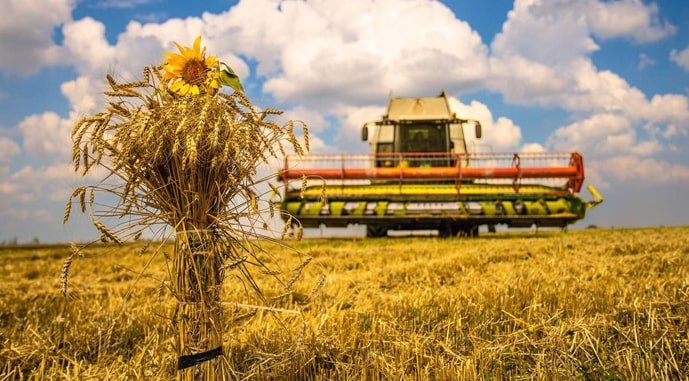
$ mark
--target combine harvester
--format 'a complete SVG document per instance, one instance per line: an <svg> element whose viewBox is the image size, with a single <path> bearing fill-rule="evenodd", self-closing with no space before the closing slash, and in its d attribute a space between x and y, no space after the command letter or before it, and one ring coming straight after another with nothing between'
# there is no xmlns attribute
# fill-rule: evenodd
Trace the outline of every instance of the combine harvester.
<svg viewBox="0 0 689 381"><path fill-rule="evenodd" d="M287 222L292 215L305 227L345 227L352 224L366 224L366 237L383 237L391 230L438 230L440 237L478 235L479 226L485 225L494 233L496 225L504 224L510 227L565 227L583 218L587 210L604 201L590 184L588 188L595 200L587 201L578 196L584 182L583 157L578 153L476 153L473 142L467 144L464 127L474 127L477 140L482 136L480 121L459 118L451 111L445 91L439 96L419 98L390 98L387 112L381 120L364 124L361 139L369 142L372 154L333 154L287 155L279 178L284 184L284 194L280 207Z"/></svg>

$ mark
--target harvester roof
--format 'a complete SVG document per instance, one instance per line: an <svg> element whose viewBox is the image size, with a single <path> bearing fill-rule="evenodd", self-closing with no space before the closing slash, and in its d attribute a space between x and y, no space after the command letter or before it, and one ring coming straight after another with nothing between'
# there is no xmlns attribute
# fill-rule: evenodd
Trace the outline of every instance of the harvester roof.
<svg viewBox="0 0 689 381"><path fill-rule="evenodd" d="M445 91L438 96L417 98L390 98L387 112L386 119L394 121L407 120L440 120L453 118L449 105Z"/></svg>

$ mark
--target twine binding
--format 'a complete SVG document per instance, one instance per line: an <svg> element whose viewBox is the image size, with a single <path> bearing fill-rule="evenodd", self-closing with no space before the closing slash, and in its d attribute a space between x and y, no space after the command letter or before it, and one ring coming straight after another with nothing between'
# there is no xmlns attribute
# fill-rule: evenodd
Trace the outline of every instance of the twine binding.
<svg viewBox="0 0 689 381"><path fill-rule="evenodd" d="M213 359L217 357L222 355L222 346L217 347L217 348L207 351L192 355L180 356L178 359L178 363L177 370L185 369L199 364Z"/></svg>

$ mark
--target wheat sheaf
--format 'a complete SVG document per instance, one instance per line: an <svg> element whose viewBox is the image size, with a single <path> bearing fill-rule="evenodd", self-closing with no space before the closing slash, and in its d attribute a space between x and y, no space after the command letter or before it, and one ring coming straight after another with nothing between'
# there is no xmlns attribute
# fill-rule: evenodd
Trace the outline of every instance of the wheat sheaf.
<svg viewBox="0 0 689 381"><path fill-rule="evenodd" d="M262 251L260 240L277 241L258 232L268 225L262 216L274 213L272 200L263 201L264 197L278 188L270 184L267 192L257 191L257 185L267 180L258 173L258 166L284 155L287 150L302 154L308 149L308 130L303 122L289 121L281 125L275 121L283 112L270 108L259 109L250 102L233 71L214 56L206 57L198 37L191 48L178 46L180 53L167 53L163 65L143 68L142 80L122 82L107 74L108 89L104 93L108 101L104 111L83 118L76 123L71 131L73 142L72 159L75 171L85 175L97 168L105 170L105 177L95 185L80 186L72 194L66 205L64 222L70 218L73 203L78 202L80 211L89 213L94 227L101 233L101 240L121 245L149 230L166 240L176 236L176 247L170 279L174 294L181 304L179 315L192 316L185 308L199 301L218 302L217 289L223 280L226 267L239 273L238 277L260 293L247 266L260 266L262 273L277 274L281 272L267 269L261 259L247 260ZM61 277L63 290L66 294L68 272L76 253L81 254L87 244L80 247L73 246L73 253L65 262ZM198 319L220 319L201 315L216 307L206 305ZM95 202L101 193L111 202ZM180 354L190 347L181 341ZM232 93L223 91L223 85L233 87ZM302 134L299 138L294 131L300 127Z"/></svg>

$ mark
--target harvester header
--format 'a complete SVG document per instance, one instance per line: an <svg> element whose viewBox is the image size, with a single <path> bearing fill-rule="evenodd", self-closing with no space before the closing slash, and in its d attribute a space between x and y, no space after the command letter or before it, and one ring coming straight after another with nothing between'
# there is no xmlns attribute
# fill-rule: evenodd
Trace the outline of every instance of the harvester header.
<svg viewBox="0 0 689 381"><path fill-rule="evenodd" d="M305 227L331 226L342 227L351 224L366 224L368 237L385 236L389 230L436 229L441 236L461 235L476 236L480 225L488 225L493 232L497 223L512 227L549 226L563 228L583 218L586 210L602 202L600 195L590 186L595 201L586 201L577 195L584 183L583 157L577 152L469 153L464 131L466 125L474 126L476 139L482 136L480 121L458 118L451 111L445 92L438 97L390 99L387 112L380 121L366 122L362 129L362 138L371 144L371 154L337 154L287 155L279 179L284 182L284 195L281 205L282 210L295 217Z"/></svg>

